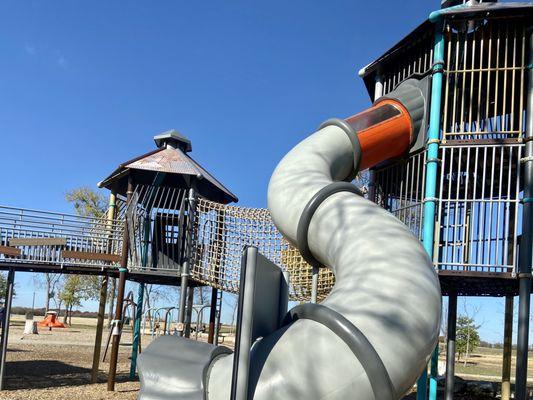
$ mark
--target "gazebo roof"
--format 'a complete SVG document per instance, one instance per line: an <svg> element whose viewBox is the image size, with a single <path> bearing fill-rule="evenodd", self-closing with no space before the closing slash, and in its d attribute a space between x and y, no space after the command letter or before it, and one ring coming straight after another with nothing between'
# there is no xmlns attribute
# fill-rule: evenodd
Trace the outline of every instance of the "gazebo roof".
<svg viewBox="0 0 533 400"><path fill-rule="evenodd" d="M158 148L150 152L120 164L108 177L98 183L98 187L104 187L125 196L127 188L127 177L131 175L135 184L154 184L157 178L158 185L186 188L194 188L199 195L207 199L225 204L238 201L237 197L212 175L186 153L192 149L190 140L174 130L170 130L154 137Z"/></svg>

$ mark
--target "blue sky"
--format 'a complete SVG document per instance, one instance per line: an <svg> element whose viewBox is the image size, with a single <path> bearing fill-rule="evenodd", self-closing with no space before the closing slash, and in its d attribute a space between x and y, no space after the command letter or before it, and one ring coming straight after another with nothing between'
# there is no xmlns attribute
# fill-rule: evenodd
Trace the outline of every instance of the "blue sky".
<svg viewBox="0 0 533 400"><path fill-rule="evenodd" d="M347 1L190 2L180 1L139 2L5 1L0 5L0 134L1 142L0 175L4 184L0 197L0 204L59 211L72 211L63 198L67 190L83 185L93 187L120 163L153 148L153 135L175 127L192 140L194 157L238 195L241 205L265 207L268 180L275 165L286 152L327 118L348 116L367 106L370 101L356 71L381 54L440 6L438 0L422 2L418 0L361 2ZM475 300L481 306L482 338L499 341L503 330L503 300ZM18 274L18 304L31 305L31 277ZM37 293L37 301L43 303L42 293Z"/></svg>

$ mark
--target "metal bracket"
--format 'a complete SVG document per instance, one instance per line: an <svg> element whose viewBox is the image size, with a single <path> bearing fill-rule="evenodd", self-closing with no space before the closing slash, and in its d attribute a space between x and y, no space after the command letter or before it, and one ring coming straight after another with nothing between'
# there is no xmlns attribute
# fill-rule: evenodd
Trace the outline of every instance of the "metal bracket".
<svg viewBox="0 0 533 400"><path fill-rule="evenodd" d="M432 66L432 74L445 72L444 71L444 66L445 64L443 60L439 60L439 61L434 62Z"/></svg>
<svg viewBox="0 0 533 400"><path fill-rule="evenodd" d="M520 159L520 163L525 163L533 161L533 156L527 156L525 157L524 157Z"/></svg>

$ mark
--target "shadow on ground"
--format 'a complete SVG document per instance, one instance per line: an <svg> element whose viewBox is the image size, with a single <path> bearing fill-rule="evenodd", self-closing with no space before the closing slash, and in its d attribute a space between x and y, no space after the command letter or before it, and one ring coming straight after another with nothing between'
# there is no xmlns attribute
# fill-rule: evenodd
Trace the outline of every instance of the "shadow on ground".
<svg viewBox="0 0 533 400"><path fill-rule="evenodd" d="M90 368L86 368L70 364L55 360L28 360L24 361L14 361L6 363L5 387L7 390L34 389L75 386L86 385L90 383L91 372ZM122 382L131 381L127 373L117 374L116 382ZM98 382L102 383L107 381L107 374L100 372L98 376Z"/></svg>

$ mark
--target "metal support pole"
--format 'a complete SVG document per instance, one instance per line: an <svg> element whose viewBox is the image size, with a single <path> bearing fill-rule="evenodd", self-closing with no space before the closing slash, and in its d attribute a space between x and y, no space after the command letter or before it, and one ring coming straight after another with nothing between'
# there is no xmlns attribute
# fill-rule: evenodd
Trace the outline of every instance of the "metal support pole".
<svg viewBox="0 0 533 400"><path fill-rule="evenodd" d="M188 265L188 261L185 261L182 266L181 278L180 299L177 330L180 337L184 335L184 331L186 311L187 302L188 280L189 270Z"/></svg>
<svg viewBox="0 0 533 400"><path fill-rule="evenodd" d="M372 168L369 171L368 195L368 199L373 202L377 201L376 200L375 181L375 172ZM374 94L374 102L378 99L383 96L383 81L381 73L378 71L376 75L375 81Z"/></svg>
<svg viewBox="0 0 533 400"><path fill-rule="evenodd" d="M125 289L127 268L129 253L129 240L127 212L124 227L124 232L122 248L121 266L119 269L119 275L118 292L115 313L115 318L112 324L112 345L108 378L107 387L107 391L114 391L115 386L116 374L120 341L123 322L122 319ZM133 184L131 176L128 178L127 203L126 207L129 207L133 192Z"/></svg>
<svg viewBox="0 0 533 400"><path fill-rule="evenodd" d="M319 270L319 268L314 266L312 268L312 282L311 299L311 303L317 303L318 291Z"/></svg>
<svg viewBox="0 0 533 400"><path fill-rule="evenodd" d="M519 289L519 302L517 344L516 383L516 399L526 399L527 385L527 371L529 335L529 330L533 252L533 67L533 29L529 29L528 66L528 83L526 117L525 154L521 161L523 165L523 180L524 186L523 195L522 236L520 247L520 259L518 267Z"/></svg>
<svg viewBox="0 0 533 400"><path fill-rule="evenodd" d="M512 341L513 319L513 307L514 298L511 296L507 296L505 300L505 316L504 333L503 354L502 379L501 400L509 400L511 397L511 372L512 350Z"/></svg>
<svg viewBox="0 0 533 400"><path fill-rule="evenodd" d="M432 73L433 72L431 95L429 125L427 151L427 158L423 216L422 243L431 260L433 260L434 240L435 231L436 195L438 168L437 163L439 152L439 148L438 141L440 136L441 108L443 79L444 49L443 24L440 16L436 19L429 18L435 23L435 31ZM417 400L425 400L427 397L427 369L422 374L417 383ZM437 367L435 364L431 369L429 396L431 400L436 400L437 384L436 378ZM438 342L435 351L432 357L432 363L438 363Z"/></svg>
<svg viewBox="0 0 533 400"><path fill-rule="evenodd" d="M222 300L223 292L220 292L220 301L217 301L217 306L215 321L215 329L214 340L213 344L218 345L220 325L221 314L222 310Z"/></svg>
<svg viewBox="0 0 533 400"><path fill-rule="evenodd" d="M145 284L143 283L139 283L137 303L136 314L134 320L133 340L132 345L132 350L130 368L130 378L134 380L136 373L137 358L139 351L140 347L141 335L141 323L143 311L143 307ZM165 323L166 326L166 320Z"/></svg>
<svg viewBox="0 0 533 400"><path fill-rule="evenodd" d="M515 395L515 399L525 400L527 393L527 374L529 331L530 308L531 288L531 277L521 277L519 280L519 302L518 321L517 344L516 376Z"/></svg>
<svg viewBox="0 0 533 400"><path fill-rule="evenodd" d="M188 195L188 210L189 208L186 230L186 238L185 259L182 265L181 276L180 304L178 318L178 336L184 336L185 324L187 310L188 284L190 265L190 260L192 241L192 233L193 223L196 201L195 193L193 189L190 189Z"/></svg>
<svg viewBox="0 0 533 400"><path fill-rule="evenodd" d="M5 297L5 305L4 314L2 320L2 336L0 358L0 390L3 390L5 385L4 380L5 369L9 332L10 316L11 310L15 275L15 271L11 268L8 273L6 290Z"/></svg>
<svg viewBox="0 0 533 400"><path fill-rule="evenodd" d="M91 383L97 383L99 368L99 364L101 352L102 339L105 315L105 309L107 298L108 278L107 274L102 277L101 283L99 299L99 305L97 319L97 323L93 356L92 368L91 375Z"/></svg>
<svg viewBox="0 0 533 400"><path fill-rule="evenodd" d="M217 308L217 303L218 291L217 289L213 287L212 289L210 305L209 324L208 343L213 344L214 342L216 320Z"/></svg>
<svg viewBox="0 0 533 400"><path fill-rule="evenodd" d="M190 287L188 290L187 294L187 298L186 313L185 318L184 335L186 338L190 338L192 313L194 298L194 287Z"/></svg>
<svg viewBox="0 0 533 400"><path fill-rule="evenodd" d="M457 307L457 296L455 293L449 295L448 307L447 330L447 340L446 363L446 377L445 400L453 400L454 396L455 378L455 361L456 329Z"/></svg>

